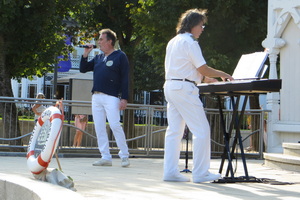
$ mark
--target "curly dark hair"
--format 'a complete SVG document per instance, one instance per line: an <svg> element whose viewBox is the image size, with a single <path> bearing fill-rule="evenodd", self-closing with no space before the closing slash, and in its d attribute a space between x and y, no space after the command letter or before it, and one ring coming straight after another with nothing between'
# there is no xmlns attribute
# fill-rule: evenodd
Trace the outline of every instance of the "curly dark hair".
<svg viewBox="0 0 300 200"><path fill-rule="evenodd" d="M207 21L207 19L206 14L207 10L197 9L191 9L184 12L179 19L176 29L177 34L188 32L191 32L191 29L197 25L201 22L206 23Z"/></svg>

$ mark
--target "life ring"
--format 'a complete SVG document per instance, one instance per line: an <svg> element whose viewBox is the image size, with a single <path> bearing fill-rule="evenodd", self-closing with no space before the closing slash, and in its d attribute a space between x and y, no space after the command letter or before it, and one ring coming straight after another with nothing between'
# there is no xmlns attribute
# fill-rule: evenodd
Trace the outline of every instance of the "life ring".
<svg viewBox="0 0 300 200"><path fill-rule="evenodd" d="M34 128L29 144L27 154L27 165L30 171L34 174L39 174L47 168L50 162L57 147L61 132L64 118L64 116L60 110L60 109L54 106L51 106L44 111L38 119ZM40 149L40 152L37 150Z"/></svg>

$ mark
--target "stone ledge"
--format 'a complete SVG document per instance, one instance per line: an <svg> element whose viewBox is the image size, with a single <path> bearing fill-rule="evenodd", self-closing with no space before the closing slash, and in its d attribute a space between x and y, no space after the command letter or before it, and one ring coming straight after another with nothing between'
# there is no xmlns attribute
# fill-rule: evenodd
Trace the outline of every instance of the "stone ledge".
<svg viewBox="0 0 300 200"><path fill-rule="evenodd" d="M296 172L300 172L300 157L298 156L294 156L281 154L271 153L264 153L265 165L271 168L279 169Z"/></svg>
<svg viewBox="0 0 300 200"><path fill-rule="evenodd" d="M300 150L300 143L283 143L282 146L283 148L287 148L292 149Z"/></svg>
<svg viewBox="0 0 300 200"><path fill-rule="evenodd" d="M300 173L299 165L297 165L286 163L279 162L271 160L265 160L264 166L265 164L265 166L273 169L286 170L284 171L295 172Z"/></svg>
<svg viewBox="0 0 300 200"><path fill-rule="evenodd" d="M296 156L287 155L276 153L264 153L264 158L268 160L271 160L279 162L292 164L299 165L300 167L300 157Z"/></svg>
<svg viewBox="0 0 300 200"><path fill-rule="evenodd" d="M282 144L283 150L283 154L286 155L296 156L300 157L300 143L284 143Z"/></svg>
<svg viewBox="0 0 300 200"><path fill-rule="evenodd" d="M64 200L68 199L77 200L84 200L84 197L79 194L75 192L60 186L54 185L50 183L40 181L33 179L21 177L16 175L12 175L4 174L0 173L0 193L2 197L1 199L6 200L14 200L18 199L27 200Z"/></svg>

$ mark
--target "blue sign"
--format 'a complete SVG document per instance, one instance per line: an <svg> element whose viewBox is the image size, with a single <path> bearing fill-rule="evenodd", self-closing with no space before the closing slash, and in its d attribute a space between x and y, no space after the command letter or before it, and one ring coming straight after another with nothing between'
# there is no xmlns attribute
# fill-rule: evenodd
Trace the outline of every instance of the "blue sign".
<svg viewBox="0 0 300 200"><path fill-rule="evenodd" d="M58 64L58 72L67 72L71 69L72 65L70 59L70 52L68 55L68 60L64 61L60 61ZM71 45L71 37L67 36L66 41L65 39L65 43L68 45ZM63 56L59 56L58 58L63 58Z"/></svg>

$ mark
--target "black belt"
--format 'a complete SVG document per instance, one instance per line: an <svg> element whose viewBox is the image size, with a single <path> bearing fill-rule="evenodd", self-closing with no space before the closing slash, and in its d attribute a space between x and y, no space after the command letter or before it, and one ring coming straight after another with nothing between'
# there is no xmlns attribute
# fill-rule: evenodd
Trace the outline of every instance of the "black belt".
<svg viewBox="0 0 300 200"><path fill-rule="evenodd" d="M189 83L197 84L195 82L188 79L169 79L169 80L182 81L191 82Z"/></svg>

